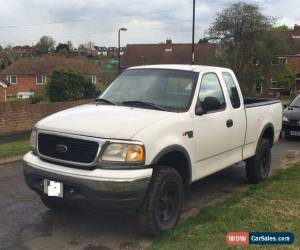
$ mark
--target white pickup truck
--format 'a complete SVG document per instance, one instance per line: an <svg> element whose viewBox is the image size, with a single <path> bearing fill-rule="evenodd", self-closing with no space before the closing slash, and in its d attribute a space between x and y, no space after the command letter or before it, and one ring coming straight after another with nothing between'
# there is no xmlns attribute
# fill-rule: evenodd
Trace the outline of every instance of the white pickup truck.
<svg viewBox="0 0 300 250"><path fill-rule="evenodd" d="M280 101L264 99L244 99L234 73L230 69L214 67L190 65L155 65L130 68L120 75L95 102L66 110L52 115L38 122L32 132L31 139L31 151L24 156L24 172L27 185L39 194L44 204L51 209L63 209L69 206L83 206L87 208L127 210L136 209L138 222L141 227L151 233L157 235L173 228L179 219L183 203L184 187L189 184L241 161L246 160L246 176L251 183L256 183L265 179L269 175L271 160L271 148L277 141L282 127L282 107Z"/></svg>

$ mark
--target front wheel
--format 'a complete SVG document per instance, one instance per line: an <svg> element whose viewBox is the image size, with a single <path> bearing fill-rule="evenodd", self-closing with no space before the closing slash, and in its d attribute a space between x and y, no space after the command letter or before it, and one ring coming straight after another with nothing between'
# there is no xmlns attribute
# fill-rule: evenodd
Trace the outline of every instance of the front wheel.
<svg viewBox="0 0 300 250"><path fill-rule="evenodd" d="M141 207L138 211L138 223L141 230L151 235L157 236L169 230L174 228L177 223L179 219L182 208L183 202L184 190L182 178L179 174L174 168L162 166L157 166L154 170L150 186L145 198Z"/></svg>
<svg viewBox="0 0 300 250"><path fill-rule="evenodd" d="M270 142L268 139L262 138L259 143L257 147L256 153L253 157L249 158L246 162L246 174L247 178L250 183L257 183L262 181L268 177L270 171L271 165L271 149Z"/></svg>

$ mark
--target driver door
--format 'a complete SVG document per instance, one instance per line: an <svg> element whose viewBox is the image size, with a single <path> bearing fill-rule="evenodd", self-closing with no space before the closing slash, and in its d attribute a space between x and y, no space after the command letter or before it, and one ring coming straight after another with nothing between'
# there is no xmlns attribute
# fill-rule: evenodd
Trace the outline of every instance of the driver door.
<svg viewBox="0 0 300 250"><path fill-rule="evenodd" d="M231 119L231 110L227 107L224 95L224 91L217 74L212 72L208 72L203 74L200 85L196 107L196 110L203 112L194 113L193 122L193 129L195 137L195 148L196 146L195 155L195 179L201 178L219 170L227 166L231 165L232 161L230 158L231 154L231 146L230 142L231 138L229 130L230 126L229 122Z"/></svg>

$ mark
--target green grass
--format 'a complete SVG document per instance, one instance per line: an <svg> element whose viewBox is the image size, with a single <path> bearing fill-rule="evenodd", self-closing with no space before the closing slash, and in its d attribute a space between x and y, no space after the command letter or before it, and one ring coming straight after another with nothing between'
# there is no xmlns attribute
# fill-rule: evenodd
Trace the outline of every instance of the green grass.
<svg viewBox="0 0 300 250"><path fill-rule="evenodd" d="M29 151L30 145L29 147L29 143L26 139L26 141L20 141L12 142L8 143L0 144L0 158L4 158L16 156L22 155Z"/></svg>
<svg viewBox="0 0 300 250"><path fill-rule="evenodd" d="M280 170L272 177L263 183L253 186L248 190L235 196L227 201L216 205L200 212L197 216L188 219L179 224L176 229L157 240L152 243L149 249L181 249L199 249L203 250L208 249L215 249L219 250L226 249L300 249L300 162L294 166L286 170ZM239 232L244 231L288 231L294 233L295 239L295 243L288 247L283 245L247 246L230 246L225 243L226 232L235 231Z"/></svg>

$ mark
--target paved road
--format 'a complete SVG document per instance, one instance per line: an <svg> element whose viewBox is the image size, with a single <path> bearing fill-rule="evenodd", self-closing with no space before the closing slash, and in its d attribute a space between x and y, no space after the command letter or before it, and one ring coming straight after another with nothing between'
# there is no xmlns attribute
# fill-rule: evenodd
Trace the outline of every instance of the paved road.
<svg viewBox="0 0 300 250"><path fill-rule="evenodd" d="M135 227L133 214L113 215L104 215L87 212L75 212L56 214L43 206L37 195L29 190L25 185L22 174L21 162L17 162L0 166L0 249L79 249L92 250L115 249L139 249L143 248L149 244L150 240L140 235L137 231ZM183 218L190 216L200 211L202 208L223 200L235 193L248 187L246 181L242 164L239 164L204 179L192 185L187 191L186 200L182 217ZM300 141L282 141L273 148L273 170L283 167L299 158L300 160Z"/></svg>

